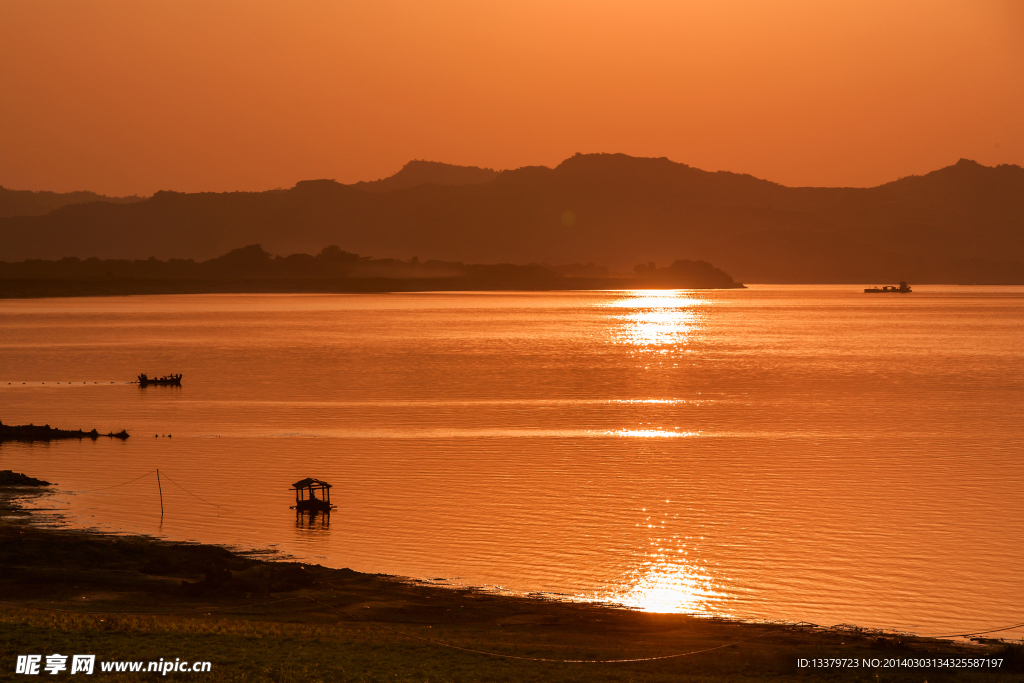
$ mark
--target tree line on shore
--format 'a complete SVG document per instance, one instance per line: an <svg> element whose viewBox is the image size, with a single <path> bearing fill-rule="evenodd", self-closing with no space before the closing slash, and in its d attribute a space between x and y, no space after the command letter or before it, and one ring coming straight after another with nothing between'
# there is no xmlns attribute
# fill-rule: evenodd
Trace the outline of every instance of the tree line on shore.
<svg viewBox="0 0 1024 683"><path fill-rule="evenodd" d="M250 245L209 260L177 259L160 260L155 258L131 260L68 257L56 260L34 259L11 263L0 262L0 279L95 280L154 279L181 280L199 280L351 278L466 278L476 280L522 280L535 281L568 278L602 279L619 277L652 280L689 281L691 286L716 287L737 287L729 275L707 262L679 260L667 267L659 268L652 262L637 265L632 272L613 273L606 267L593 264L544 265L538 264L470 264L454 261L382 258L373 258L346 251L335 245L326 247L316 254L294 254L287 256L273 256L258 245Z"/></svg>

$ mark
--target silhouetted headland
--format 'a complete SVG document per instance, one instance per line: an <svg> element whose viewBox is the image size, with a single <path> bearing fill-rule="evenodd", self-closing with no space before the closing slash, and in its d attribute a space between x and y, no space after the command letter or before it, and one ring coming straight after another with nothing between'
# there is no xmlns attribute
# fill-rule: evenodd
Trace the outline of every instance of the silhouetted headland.
<svg viewBox="0 0 1024 683"><path fill-rule="evenodd" d="M677 260L667 267L658 269L653 262L638 265L634 267L638 282L646 283L647 288L718 288L722 289L735 288L743 288L743 285L733 281L732 277L720 269L705 261Z"/></svg>
<svg viewBox="0 0 1024 683"><path fill-rule="evenodd" d="M15 426L0 423L0 442L7 441L47 441L67 439L76 439L89 438L95 440L101 436L124 440L130 437L126 430L116 433L110 432L103 435L95 429L88 432L81 430L65 430L53 428L48 425L38 426L32 424Z"/></svg>
<svg viewBox="0 0 1024 683"><path fill-rule="evenodd" d="M661 269L650 263L638 265L630 272L612 273L608 268L591 263L560 265L472 264L433 260L374 259L345 251L336 246L326 247L316 255L302 254L274 257L259 245L251 245L203 262L179 259L111 260L66 258L54 261L33 260L16 263L0 263L0 298L145 294L258 292L352 292L479 291L527 291L685 288L690 289L743 288L729 274L704 261L679 260Z"/></svg>

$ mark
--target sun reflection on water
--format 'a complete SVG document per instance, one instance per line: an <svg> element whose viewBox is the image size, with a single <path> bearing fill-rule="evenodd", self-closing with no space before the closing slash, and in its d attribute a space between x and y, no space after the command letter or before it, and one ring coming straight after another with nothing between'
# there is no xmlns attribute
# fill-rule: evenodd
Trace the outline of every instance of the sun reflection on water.
<svg viewBox="0 0 1024 683"><path fill-rule="evenodd" d="M687 344L698 334L703 317L700 308L708 302L688 296L686 291L641 290L631 292L622 298L602 305L610 308L631 310L627 313L613 316L621 324L614 332L618 342L640 347L650 347Z"/></svg>
<svg viewBox="0 0 1024 683"><path fill-rule="evenodd" d="M699 432L691 431L673 431L657 429L621 429L612 431L604 432L608 435L626 437L659 438L692 437L699 436Z"/></svg>
<svg viewBox="0 0 1024 683"><path fill-rule="evenodd" d="M703 300L687 296L687 290L632 290L625 294L621 299L601 304L601 306L613 308L670 308L691 307L705 303Z"/></svg>
<svg viewBox="0 0 1024 683"><path fill-rule="evenodd" d="M635 608L642 611L665 613L711 614L723 615L719 606L727 596L716 584L715 578L707 568L674 560L660 559L646 562L630 574L622 589L606 597L603 601Z"/></svg>

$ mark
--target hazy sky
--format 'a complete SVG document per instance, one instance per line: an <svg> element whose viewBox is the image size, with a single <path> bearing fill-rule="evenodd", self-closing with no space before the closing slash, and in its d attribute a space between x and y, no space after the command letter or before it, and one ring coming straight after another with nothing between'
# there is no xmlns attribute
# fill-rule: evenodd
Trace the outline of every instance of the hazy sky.
<svg viewBox="0 0 1024 683"><path fill-rule="evenodd" d="M414 158L499 168L555 164L576 152L622 152L639 156L662 156L705 169L742 171L790 185L873 185L971 158L987 165L1024 162L1024 0L907 1L688 0L367 0L363 2L300 0L97 0L0 0L0 185L15 189L92 190L110 194L149 194L156 190L264 190L316 177L348 182L386 177Z"/></svg>

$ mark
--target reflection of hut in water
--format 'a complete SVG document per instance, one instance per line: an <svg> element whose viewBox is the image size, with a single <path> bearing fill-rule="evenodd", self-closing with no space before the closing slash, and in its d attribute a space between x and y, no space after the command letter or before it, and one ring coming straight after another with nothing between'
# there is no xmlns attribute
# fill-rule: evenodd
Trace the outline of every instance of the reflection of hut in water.
<svg viewBox="0 0 1024 683"><path fill-rule="evenodd" d="M308 510L296 510L296 528L303 529L314 530L318 529L323 530L329 529L331 513L329 509L322 512L314 509Z"/></svg>
<svg viewBox="0 0 1024 683"><path fill-rule="evenodd" d="M299 511L317 511L328 512L334 507L330 501L330 490L332 486L328 483L314 478L306 478L294 484L293 489L296 493L296 500L295 509Z"/></svg>

